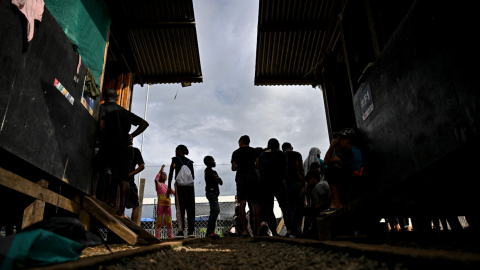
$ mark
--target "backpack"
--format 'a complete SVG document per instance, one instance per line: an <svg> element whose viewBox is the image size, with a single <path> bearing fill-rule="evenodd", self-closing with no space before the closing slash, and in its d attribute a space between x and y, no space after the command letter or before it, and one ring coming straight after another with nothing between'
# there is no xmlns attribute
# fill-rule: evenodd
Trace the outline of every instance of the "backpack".
<svg viewBox="0 0 480 270"><path fill-rule="evenodd" d="M183 164L182 160L179 157L179 159L183 166L181 168L176 178L176 182L178 186L193 186L194 184L194 182L191 171L190 170L187 165L189 164L190 160L186 163L188 164Z"/></svg>

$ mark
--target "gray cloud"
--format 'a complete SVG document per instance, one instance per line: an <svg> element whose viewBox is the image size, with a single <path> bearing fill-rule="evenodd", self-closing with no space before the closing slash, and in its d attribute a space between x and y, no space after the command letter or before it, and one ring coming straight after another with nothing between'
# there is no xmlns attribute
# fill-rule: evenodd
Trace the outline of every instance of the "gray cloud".
<svg viewBox="0 0 480 270"><path fill-rule="evenodd" d="M203 165L203 156L212 155L219 164L230 164L231 153L238 148L238 138L245 133L251 137L251 147L265 147L269 138L276 137L281 143L288 141L305 159L311 147L319 147L325 153L329 144L324 106L321 91L308 86L302 87L276 87L254 86L255 60L258 11L258 1L203 1L194 1L199 47L204 83L196 84L186 88L171 84L163 85L153 85L150 90L148 113L147 120L151 126L146 130L143 156L147 166L151 166L165 164L168 168L176 146L180 144L186 145L190 151L188 157L194 161L196 165ZM136 85L134 89L132 111L142 118L144 113L146 88ZM147 179L146 197L155 196L153 180L160 167L147 167L141 177ZM225 182L233 183L235 174L230 169L230 165L218 165L216 169ZM203 196L203 166L195 166L196 180L196 196ZM223 195L234 195L234 190L224 188ZM140 148L141 136L134 139L134 146ZM178 89L177 100L173 100Z"/></svg>

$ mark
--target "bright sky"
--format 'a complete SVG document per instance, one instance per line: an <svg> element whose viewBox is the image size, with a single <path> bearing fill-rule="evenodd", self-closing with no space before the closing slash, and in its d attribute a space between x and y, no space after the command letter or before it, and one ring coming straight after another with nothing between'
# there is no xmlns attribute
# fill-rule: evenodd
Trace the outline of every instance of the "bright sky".
<svg viewBox="0 0 480 270"><path fill-rule="evenodd" d="M165 164L167 172L177 144L185 144L191 152L187 157L195 162L195 176L196 196L204 196L203 172L205 168L203 161L204 156L209 155L213 156L218 164L216 170L225 183L233 183L220 188L221 195L235 195L234 185L235 173L230 170L231 153L237 149L240 136L249 135L251 139L251 147L266 147L269 138L277 138L280 143L290 142L296 151L300 152L305 160L311 147L317 147L322 150L322 159L329 145L324 105L321 90L310 86L298 87L294 86L278 87L254 86L255 61L258 17L258 0L229 1L193 0L201 64L204 82L183 88L178 84L155 84L150 89L147 118L150 125L145 134L143 156L147 167L140 176L147 179L144 197L156 197L153 181L160 167L149 167ZM134 85L132 112L143 118L144 114L147 86ZM134 146L140 148L142 136L134 138ZM178 90L178 96L173 99Z"/></svg>

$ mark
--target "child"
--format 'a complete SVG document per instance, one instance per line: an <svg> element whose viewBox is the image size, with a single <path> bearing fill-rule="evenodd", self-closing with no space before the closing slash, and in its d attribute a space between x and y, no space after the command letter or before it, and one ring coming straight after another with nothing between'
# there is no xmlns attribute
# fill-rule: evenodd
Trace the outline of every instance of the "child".
<svg viewBox="0 0 480 270"><path fill-rule="evenodd" d="M296 209L294 216L293 227L292 233L289 237L293 238L297 237L302 220L305 215L312 221L316 220L320 213L329 207L332 199L332 194L329 186L327 182L323 179L323 175L320 174L318 170L310 170L307 174L305 178L308 184L311 191L312 200L312 204L310 207L300 208Z"/></svg>
<svg viewBox="0 0 480 270"><path fill-rule="evenodd" d="M171 201L169 197L168 191L168 187L165 183L167 176L165 172L163 172L165 165L162 165L160 172L157 175L155 179L155 184L158 198L157 211L156 228L155 233L155 237L159 238L160 234L161 226L165 225L167 229L167 234L169 239L173 237L172 228L172 224ZM175 196L175 192L171 188L170 193Z"/></svg>
<svg viewBox="0 0 480 270"><path fill-rule="evenodd" d="M215 227L217 218L220 212L218 201L219 191L219 184L223 186L223 182L216 172L212 168L216 167L216 164L214 158L210 156L206 156L204 159L204 163L207 167L205 170L206 196L209 202L210 206L210 213L206 235L208 237L215 238L219 238L219 235L215 233Z"/></svg>

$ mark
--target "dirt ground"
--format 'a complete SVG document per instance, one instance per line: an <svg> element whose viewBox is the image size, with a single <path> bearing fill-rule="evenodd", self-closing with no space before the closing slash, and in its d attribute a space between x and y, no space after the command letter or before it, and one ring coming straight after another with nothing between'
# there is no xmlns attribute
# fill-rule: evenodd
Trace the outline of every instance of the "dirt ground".
<svg viewBox="0 0 480 270"><path fill-rule="evenodd" d="M108 254L112 254L111 253L104 245L99 245L101 246L92 247L88 247L84 249L79 259L95 256ZM140 246L136 245L133 246L128 244L112 244L114 245L109 245L110 248L113 253L121 251L130 250L140 248Z"/></svg>
<svg viewBox="0 0 480 270"><path fill-rule="evenodd" d="M335 253L312 247L298 246L281 243L263 241L255 242L251 239L224 239L199 243L178 247L172 250L164 250L142 257L126 258L122 263L101 267L101 269L113 270L134 269L396 269L407 269L401 264L389 264L379 261L370 259L364 256L358 257L351 256L347 253Z"/></svg>

